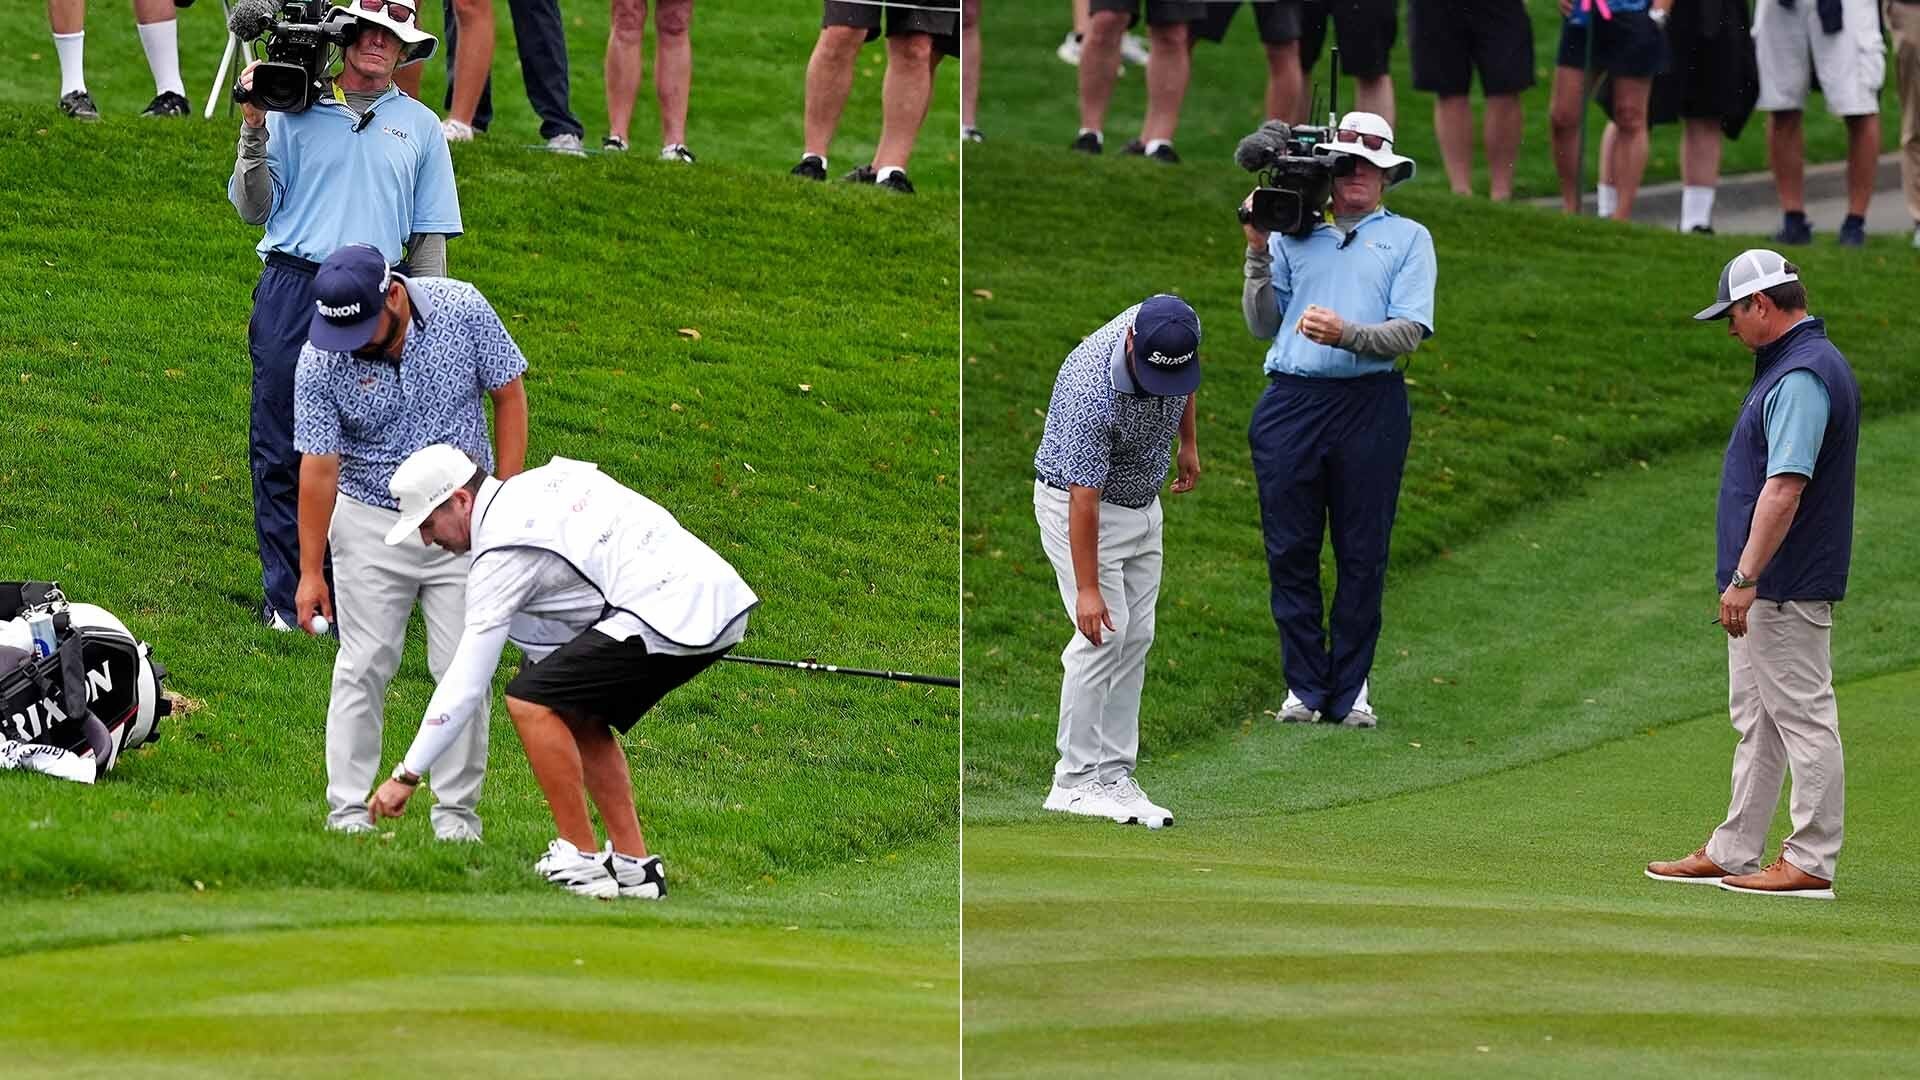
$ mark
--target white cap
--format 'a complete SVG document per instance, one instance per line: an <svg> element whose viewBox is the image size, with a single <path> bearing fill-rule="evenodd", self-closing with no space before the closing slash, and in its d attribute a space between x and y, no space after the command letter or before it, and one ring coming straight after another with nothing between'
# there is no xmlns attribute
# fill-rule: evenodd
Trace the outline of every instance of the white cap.
<svg viewBox="0 0 1920 1080"><path fill-rule="evenodd" d="M1415 172L1415 161L1393 152L1394 136L1392 127L1384 117L1370 112L1354 111L1348 113L1341 119L1333 141L1319 144L1316 149L1355 156L1372 163L1385 171L1389 187L1412 178ZM1352 132L1364 136L1371 136L1384 142L1380 149L1371 149L1361 141L1341 141L1340 132Z"/></svg>
<svg viewBox="0 0 1920 1080"><path fill-rule="evenodd" d="M403 54L397 68L419 63L431 57L436 50L437 39L419 25L418 3L405 2L401 6L415 9L413 14L403 22L397 21L388 13L386 3L381 2L371 9L353 0L348 0L343 6L335 7L326 18L340 20L357 19L363 22L378 25L394 33L402 44Z"/></svg>
<svg viewBox="0 0 1920 1080"><path fill-rule="evenodd" d="M384 538L387 545L396 545L415 533L427 517L470 479L478 466L461 451L447 443L430 445L410 455L396 470L389 484L390 492L398 504L400 519Z"/></svg>
<svg viewBox="0 0 1920 1080"><path fill-rule="evenodd" d="M1716 302L1694 315L1695 320L1707 321L1720 318L1734 302L1778 285L1800 280L1783 255L1769 249L1748 249L1728 262L1720 275Z"/></svg>

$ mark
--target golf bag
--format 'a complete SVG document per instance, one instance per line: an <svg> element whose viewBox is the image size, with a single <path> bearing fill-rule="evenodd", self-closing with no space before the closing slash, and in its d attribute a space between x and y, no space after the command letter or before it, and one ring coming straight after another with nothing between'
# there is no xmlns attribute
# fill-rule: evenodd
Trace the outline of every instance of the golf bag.
<svg viewBox="0 0 1920 1080"><path fill-rule="evenodd" d="M159 719L170 713L170 703L160 692L166 669L150 660L151 646L135 638L118 618L94 605L69 602L53 582L0 582L0 744L12 758L0 764L35 768L72 779L89 780L112 769L122 753L156 739ZM30 638L20 641L29 614L51 615L57 643L50 656L37 655Z"/></svg>

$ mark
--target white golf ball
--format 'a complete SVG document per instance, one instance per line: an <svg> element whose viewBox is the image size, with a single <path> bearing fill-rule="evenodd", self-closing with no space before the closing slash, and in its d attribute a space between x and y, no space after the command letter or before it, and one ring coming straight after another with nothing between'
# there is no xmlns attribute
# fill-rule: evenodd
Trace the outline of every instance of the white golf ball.
<svg viewBox="0 0 1920 1080"><path fill-rule="evenodd" d="M315 635L327 633L330 627L330 623L325 616L316 614L310 621L310 628Z"/></svg>

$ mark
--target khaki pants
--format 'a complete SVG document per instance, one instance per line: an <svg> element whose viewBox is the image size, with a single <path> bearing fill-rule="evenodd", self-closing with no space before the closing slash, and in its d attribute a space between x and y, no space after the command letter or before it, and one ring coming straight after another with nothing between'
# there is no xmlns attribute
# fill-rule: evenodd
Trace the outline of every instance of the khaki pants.
<svg viewBox="0 0 1920 1080"><path fill-rule="evenodd" d="M335 602L340 643L334 667L326 733L328 823L367 818L367 797L380 779L385 691L401 660L411 611L418 601L427 627L429 668L436 681L444 674L462 635L468 558L421 544L416 537L394 546L384 544L384 536L398 520L398 514L342 495L338 497L329 532L335 579ZM437 801L429 813L437 836L456 839L480 835L480 822L474 810L484 778L489 717L485 705L433 767L430 787Z"/></svg>
<svg viewBox="0 0 1920 1080"><path fill-rule="evenodd" d="M1162 510L1158 499L1144 508L1130 509L1102 502L1100 506L1098 569L1100 587L1115 630L1103 633L1103 644L1096 646L1076 629L1061 656L1063 672L1054 785L1069 788L1090 779L1109 784L1132 774L1137 761L1140 703L1148 652L1155 634L1155 611L1162 570ZM1076 611L1077 587L1068 532L1069 493L1035 482L1034 505L1043 545L1056 574L1059 590L1071 624Z"/></svg>
<svg viewBox="0 0 1920 1080"><path fill-rule="evenodd" d="M1920 226L1920 4L1905 3L1900 0L1887 0L1884 11L1886 23L1894 40L1896 77L1901 107L1900 141L1903 186L1910 218Z"/></svg>
<svg viewBox="0 0 1920 1080"><path fill-rule="evenodd" d="M1778 802L1785 771L1792 770L1790 812L1793 829L1784 844L1783 855L1794 867L1831 882L1843 837L1844 768L1830 660L1831 603L1815 601L1756 601L1750 610L1746 637L1729 639L1729 706L1732 725L1739 736L1732 769L1732 796L1726 821L1715 831L1707 846L1707 856L1732 875L1759 870L1766 838Z"/></svg>

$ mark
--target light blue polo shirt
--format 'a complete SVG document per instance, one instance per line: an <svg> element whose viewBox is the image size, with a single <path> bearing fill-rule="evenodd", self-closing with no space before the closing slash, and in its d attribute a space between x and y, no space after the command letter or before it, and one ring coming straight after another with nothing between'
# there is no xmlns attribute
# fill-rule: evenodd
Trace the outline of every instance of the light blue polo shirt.
<svg viewBox="0 0 1920 1080"><path fill-rule="evenodd" d="M1434 333L1435 256L1431 235L1423 225L1381 208L1366 216L1348 233L1324 223L1303 239L1277 233L1268 240L1272 261L1272 284L1282 316L1279 331L1266 355L1264 369L1269 375L1277 373L1324 378L1350 378L1393 370L1393 358L1362 355L1313 342L1295 329L1310 304L1329 309L1349 323L1372 324L1401 317L1421 324L1426 338Z"/></svg>
<svg viewBox="0 0 1920 1080"><path fill-rule="evenodd" d="M267 112L267 162L273 185L273 202L264 235L257 248L262 257L275 250L319 263L345 244L364 243L377 247L390 264L401 260L406 239L414 233L460 234L463 230L450 156L438 118L425 106L391 86L369 109L374 119L356 132L361 117L327 94L302 113Z"/></svg>

